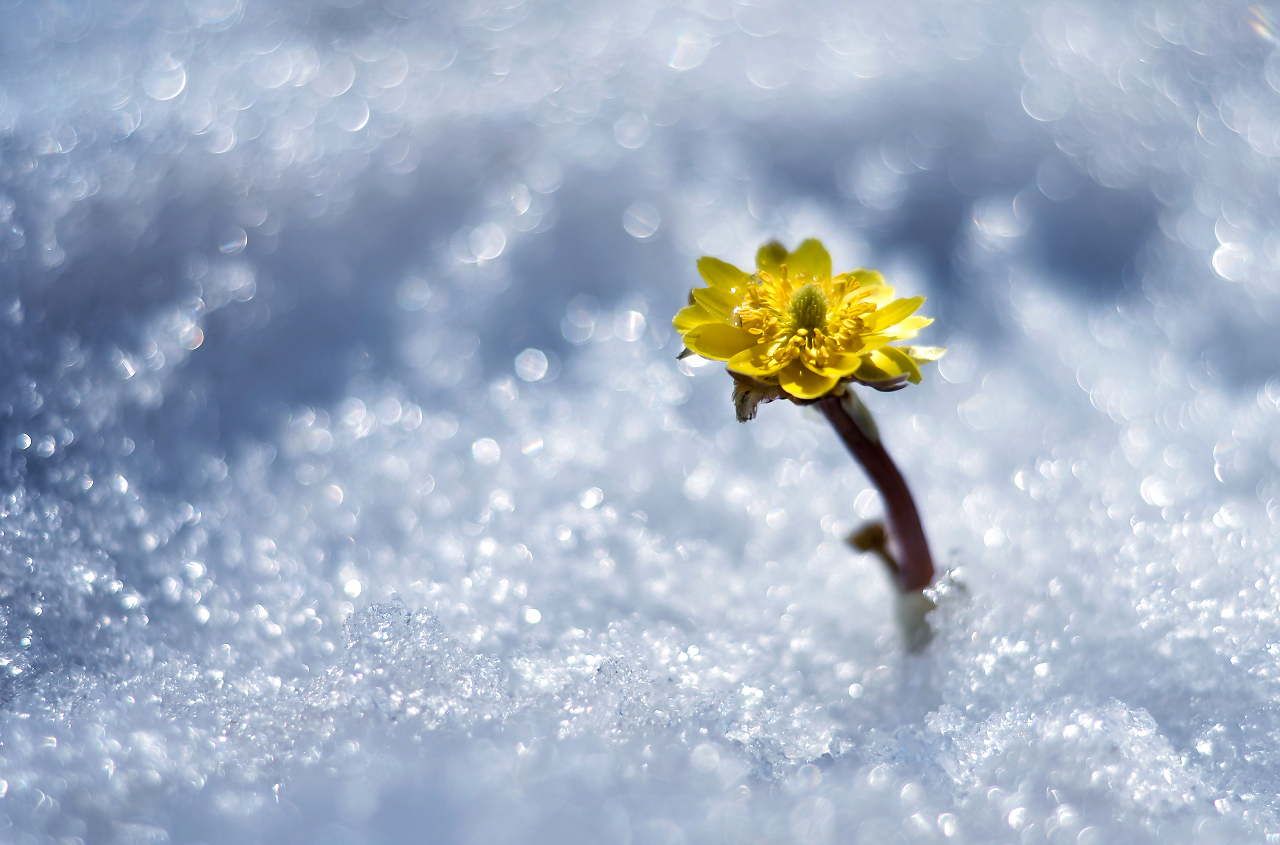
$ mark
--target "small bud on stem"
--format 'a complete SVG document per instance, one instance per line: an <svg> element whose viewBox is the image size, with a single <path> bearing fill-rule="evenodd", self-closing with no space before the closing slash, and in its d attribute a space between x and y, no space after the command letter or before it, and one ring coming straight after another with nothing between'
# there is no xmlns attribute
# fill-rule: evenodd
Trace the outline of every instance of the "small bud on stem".
<svg viewBox="0 0 1280 845"><path fill-rule="evenodd" d="M873 439L847 410L842 396L828 396L816 401L818 406L876 486L884 499L892 554L882 552L882 556L895 572L900 590L905 593L924 589L933 582L934 566L918 513L905 481L877 437ZM861 404L854 395L850 401Z"/></svg>

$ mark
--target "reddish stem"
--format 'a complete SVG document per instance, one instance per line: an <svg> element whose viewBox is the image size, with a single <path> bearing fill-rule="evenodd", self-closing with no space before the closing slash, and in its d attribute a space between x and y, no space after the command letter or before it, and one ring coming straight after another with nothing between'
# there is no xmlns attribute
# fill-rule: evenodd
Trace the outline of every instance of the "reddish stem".
<svg viewBox="0 0 1280 845"><path fill-rule="evenodd" d="M845 409L839 397L829 396L818 401L818 405L848 448L880 491L885 503L890 539L896 547L897 579L903 592L923 589L933 583L934 567L917 509L903 477L881 444L867 436Z"/></svg>

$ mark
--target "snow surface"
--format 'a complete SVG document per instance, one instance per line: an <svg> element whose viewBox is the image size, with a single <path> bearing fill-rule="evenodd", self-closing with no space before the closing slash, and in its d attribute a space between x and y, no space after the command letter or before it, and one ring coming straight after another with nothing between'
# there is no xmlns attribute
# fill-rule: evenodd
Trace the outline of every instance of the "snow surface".
<svg viewBox="0 0 1280 845"><path fill-rule="evenodd" d="M1262 842L1280 838L1280 426L1280 62L1270 9L1237 2L897 2L419 0L2 0L0 21L0 841L16 843L977 843ZM952 348L919 388L866 397L915 490L940 564L933 642L918 655L905 650L885 573L841 538L880 509L876 495L817 416L780 402L737 425L721 365L683 361L669 327L704 252L745 263L764 239L825 239L839 267L878 266L939 320L921 339Z"/></svg>

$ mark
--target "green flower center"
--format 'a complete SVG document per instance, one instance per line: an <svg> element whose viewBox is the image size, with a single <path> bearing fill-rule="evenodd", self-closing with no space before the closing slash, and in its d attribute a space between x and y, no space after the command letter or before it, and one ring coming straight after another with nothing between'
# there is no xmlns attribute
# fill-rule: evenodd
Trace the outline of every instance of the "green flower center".
<svg viewBox="0 0 1280 845"><path fill-rule="evenodd" d="M792 295L789 306L789 311L796 328L810 330L825 327L827 319L827 312L828 306L827 299L821 288L816 283L810 282L797 289Z"/></svg>

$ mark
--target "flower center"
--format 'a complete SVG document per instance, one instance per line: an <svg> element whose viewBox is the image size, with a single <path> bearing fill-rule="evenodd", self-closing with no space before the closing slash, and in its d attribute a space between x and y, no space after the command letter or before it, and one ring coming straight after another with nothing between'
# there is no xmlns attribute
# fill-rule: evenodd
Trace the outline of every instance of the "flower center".
<svg viewBox="0 0 1280 845"><path fill-rule="evenodd" d="M828 305L827 299L820 287L816 283L810 282L797 289L792 295L789 306L789 311L796 328L812 330L826 326Z"/></svg>

